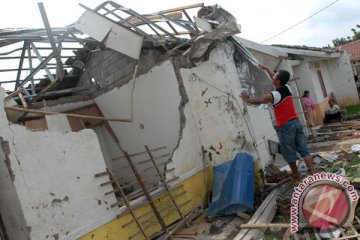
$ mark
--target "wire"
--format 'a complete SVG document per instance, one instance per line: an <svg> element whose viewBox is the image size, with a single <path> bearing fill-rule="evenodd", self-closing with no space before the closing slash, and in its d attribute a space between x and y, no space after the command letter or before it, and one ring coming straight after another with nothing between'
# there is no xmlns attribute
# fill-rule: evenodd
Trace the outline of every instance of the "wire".
<svg viewBox="0 0 360 240"><path fill-rule="evenodd" d="M292 26L269 38L261 42L262 43L264 43L284 33L295 27L309 19L314 16L326 9L334 4L340 0L335 0L335 1L326 6L313 14L308 17L304 19Z"/></svg>

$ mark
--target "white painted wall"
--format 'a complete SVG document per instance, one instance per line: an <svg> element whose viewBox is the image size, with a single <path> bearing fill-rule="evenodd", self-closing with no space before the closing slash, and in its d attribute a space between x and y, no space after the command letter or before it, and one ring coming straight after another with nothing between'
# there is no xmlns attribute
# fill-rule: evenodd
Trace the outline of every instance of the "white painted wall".
<svg viewBox="0 0 360 240"><path fill-rule="evenodd" d="M196 67L189 69L181 69L181 75L189 101L183 110L185 115L185 128L181 130L179 105L181 100L178 82L172 63L168 61L154 68L148 73L133 80L119 88L114 89L97 97L95 102L106 117L130 118L131 114L131 106L133 106L133 123L110 122L111 127L119 139L120 147L131 154L144 151L144 146L148 144L150 148L166 146L166 150L159 151L155 155L161 155L165 153L173 153L172 162L167 165L167 169L175 168L175 171L166 175L170 178L197 171L203 166L201 151L201 145L207 150L206 157L216 164L233 158L235 153L250 149L254 154L253 142L256 138L260 139L258 143L261 148L261 157L264 163L269 160L268 151L264 143L264 139L271 138L275 135L268 110L249 111L257 121L257 126L262 126L256 137L253 132L253 127L249 117L243 117L243 104L239 96L241 89L238 73L233 58L233 48L222 45L210 54L209 61L203 62ZM105 157L113 169L117 169L116 174L123 183L130 171L126 158L110 160L123 155L106 130L97 129L102 149L106 149ZM135 163L147 158L146 154L131 158ZM142 176L148 176L154 174L154 169L146 171ZM160 163L168 160L169 157L157 161ZM133 99L133 104L131 104L132 92L134 84ZM140 172L145 168L138 165ZM262 128L266 128L266 137ZM179 137L181 142L177 148ZM226 94L230 92L230 97Z"/></svg>
<svg viewBox="0 0 360 240"><path fill-rule="evenodd" d="M316 92L321 94L321 90L317 77L315 79L314 77L312 72L311 72L309 63L307 61L303 61L302 63L298 65L293 67L294 78L296 79L296 84L298 88L300 97L302 97L305 90L308 90L310 93L310 95L316 104L317 103L319 102Z"/></svg>
<svg viewBox="0 0 360 240"><path fill-rule="evenodd" d="M192 174L202 169L204 163L202 162L203 158L201 148L202 145L200 137L200 128L199 123L195 121L194 117L192 112L191 103L187 103L184 109L184 113L186 118L186 123L182 133L182 138L180 139L179 146L173 154L172 161L168 164L168 168L175 168L174 172L167 174L167 178L170 179L177 176L182 176ZM205 156L205 164L207 164L208 160Z"/></svg>
<svg viewBox="0 0 360 240"><path fill-rule="evenodd" d="M322 91L320 81L318 76L317 71L320 70L323 78L323 80L327 94L327 96L329 96L333 89L331 83L329 74L326 67L326 63L323 61L310 61L312 62L308 62L309 66L310 74L312 78L313 86L313 92L310 92L310 95L313 99L316 104L319 103L323 102L325 98ZM316 68L315 64L319 64L320 68Z"/></svg>
<svg viewBox="0 0 360 240"><path fill-rule="evenodd" d="M332 91L333 92L338 102L344 106L359 104L359 99L352 73L351 66L347 55L343 53L340 57L336 58L318 60L309 58L303 61L300 65L294 66L294 75L300 79L296 80L301 95L305 89L310 91L310 95L313 99L315 103L322 103L325 99L323 95L319 79L316 71L319 69L323 77L324 83L328 97ZM315 63L320 66L320 68L315 68Z"/></svg>
<svg viewBox="0 0 360 240"><path fill-rule="evenodd" d="M207 159L211 161L216 165L228 160L232 159L237 152L249 150L256 155L256 152L253 147L254 135L249 117L244 114L244 106L242 100L238 97L241 91L241 87L236 67L233 60L233 53L234 49L226 43L222 43L212 50L209 56L209 60L198 64L198 66L190 69L181 69L181 73L187 95L189 99L188 105L190 109L186 111L187 122L184 133L184 137L180 143L179 149L174 153L173 164L176 168L181 168L182 165L194 165L198 167L202 165L202 161L200 151L200 146L195 144L200 144L204 146ZM192 157L184 158L178 152L183 148L191 146L196 149L191 151ZM190 133L194 134L196 127L199 132L200 140L195 139L190 143L186 141L189 137ZM269 118L264 118L264 122L268 121L271 123ZM194 123L188 123L189 119L193 119Z"/></svg>
<svg viewBox="0 0 360 240"><path fill-rule="evenodd" d="M261 162L261 167L265 167L268 162L272 160L269 151L268 140L272 140L278 142L279 142L278 137L271 120L270 109L263 109L249 106L247 107L249 114L251 125L253 129L256 143Z"/></svg>
<svg viewBox="0 0 360 240"><path fill-rule="evenodd" d="M359 104L359 98L356 86L352 72L350 61L348 55L344 53L340 58L328 61L326 66L329 73L331 77L330 81L336 98L339 103L342 107L354 105Z"/></svg>
<svg viewBox="0 0 360 240"><path fill-rule="evenodd" d="M110 125L120 141L120 146L131 154L144 151L144 145L154 148L166 146L167 148L153 155L173 153L172 160L168 165L167 169L175 167L175 171L167 175L168 179L178 175L182 179L195 173L203 167L201 145L205 147L207 160L212 160L215 165L231 159L240 151L250 151L257 160L258 156L252 144L256 141L260 146L260 160L264 163L269 160L268 149L260 142L273 137L271 131L272 127L268 110L248 109L239 97L241 89L240 81L233 57L233 47L223 42L211 52L209 60L189 69L181 69L180 73L189 102L179 110L181 100L178 80L172 62L167 61L129 83L97 97L94 101L100 108L105 117L130 118L133 105L133 123L110 122ZM69 236L77 236L79 231L84 231L115 215L108 205L115 202L114 196L104 197L104 193L111 190L110 186L106 188L99 188L100 183L106 182L108 178L94 178L94 174L105 171L105 161L114 168L120 168L117 176L127 176L132 173L129 168L120 169L128 164L124 158L118 161L111 159L121 156L120 148L115 143L106 129L102 125L94 128L99 137L99 141L94 132L90 130L84 130L77 133L47 132L31 132L21 126L9 124L3 111L0 111L0 130L4 138L10 142L12 168L16 176L14 183L27 226L31 226L31 239L43 239L59 235L59 239L64 238L69 231ZM132 160L137 161L147 159L146 155L140 155ZM181 112L185 115L184 129L181 129ZM152 171L146 171L144 177L151 175ZM62 105L53 107L61 109ZM169 157L160 160L168 161ZM101 152L100 144L104 153Z"/></svg>
<svg viewBox="0 0 360 240"><path fill-rule="evenodd" d="M98 96L95 100L105 117L131 118L131 108L133 105L133 120L131 123L111 122L110 124L114 132L118 137L121 147L130 154L145 151L145 145L148 145L150 149L166 146L166 149L157 152L153 154L156 157L168 153L172 153L177 145L179 139L180 125L180 114L179 110L180 100L179 88L173 65L169 60L158 66L155 67L146 74L142 75L119 88L116 88L102 95ZM123 178L119 180L129 182L129 179L124 179L123 176L127 176L131 171L129 168L121 169L122 166L128 166L126 158L121 159L112 161L112 168L118 169L116 175ZM122 155L117 145L113 145L108 154L111 159ZM135 163L149 158L146 153L132 158ZM155 168L143 171L142 176L147 177L155 175ZM140 172L152 165L149 163L141 166L137 165ZM170 156L157 160L157 163L167 162ZM111 140L109 135L104 135L105 142L111 144ZM133 90L133 104L131 103L132 95Z"/></svg>
<svg viewBox="0 0 360 240"><path fill-rule="evenodd" d="M28 239L30 238L24 216L22 211L20 202L18 197L16 191L15 187L10 177L8 169L5 163L5 156L4 152L1 148L0 151L0 210L1 216L5 226L7 235L8 235L9 239Z"/></svg>
<svg viewBox="0 0 360 240"><path fill-rule="evenodd" d="M66 115L45 115L45 117L48 129L51 132L56 132L65 133L70 132L72 131L68 119Z"/></svg>
<svg viewBox="0 0 360 240"><path fill-rule="evenodd" d="M9 141L11 168L15 175L14 187L19 200L26 224L31 230L30 237L35 240L56 238L61 239L75 231L96 221L111 213L110 205L116 201L113 195L104 196L105 192L112 190L112 186L100 187L101 183L109 181L109 177L94 178L95 174L105 171L105 164L96 135L92 130L86 130L76 133L63 133L42 131L32 132L22 126L9 124L4 111L0 110L0 132L5 141ZM0 98L4 97L4 90L0 89ZM1 100L0 109L3 109L3 104Z"/></svg>

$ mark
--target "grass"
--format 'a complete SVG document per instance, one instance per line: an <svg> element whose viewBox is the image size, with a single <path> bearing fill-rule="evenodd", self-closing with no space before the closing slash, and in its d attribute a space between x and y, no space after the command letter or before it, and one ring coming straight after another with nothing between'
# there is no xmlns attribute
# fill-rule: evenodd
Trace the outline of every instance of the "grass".
<svg viewBox="0 0 360 240"><path fill-rule="evenodd" d="M343 161L343 163L339 165L335 165L327 167L325 170L328 172L336 172L340 167L344 168L346 173L346 177L351 178L356 177L357 173L357 169L359 168L360 160L360 155L353 153L349 154L340 155L337 160L338 161Z"/></svg>
<svg viewBox="0 0 360 240"><path fill-rule="evenodd" d="M346 107L347 116L351 116L360 114L360 105L356 105L354 106Z"/></svg>

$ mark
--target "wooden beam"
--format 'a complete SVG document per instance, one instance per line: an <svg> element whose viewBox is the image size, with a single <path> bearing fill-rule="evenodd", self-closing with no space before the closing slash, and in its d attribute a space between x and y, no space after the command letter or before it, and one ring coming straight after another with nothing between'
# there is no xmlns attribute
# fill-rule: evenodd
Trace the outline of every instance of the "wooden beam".
<svg viewBox="0 0 360 240"><path fill-rule="evenodd" d="M134 16L127 20L127 22L128 22L135 25L136 26L144 24L148 24L143 21L143 20L138 18ZM182 12L175 12L166 14L164 15L170 18L177 19L181 19L182 17ZM162 16L152 15L148 16L144 15L148 20L152 21L161 20L165 20Z"/></svg>
<svg viewBox="0 0 360 240"><path fill-rule="evenodd" d="M18 96L21 101L22 104L24 108L28 108L27 102L26 102L24 97L20 91L18 95Z"/></svg>
<svg viewBox="0 0 360 240"><path fill-rule="evenodd" d="M90 119L106 121L129 122L131 122L131 120L129 119L111 118L99 117L83 115L66 113L54 112L39 110L31 109L27 109L15 107L13 107L7 106L9 107L5 107L5 110L16 111L28 113L32 113L44 115L65 115L69 117L84 119Z"/></svg>
<svg viewBox="0 0 360 240"><path fill-rule="evenodd" d="M260 224L268 222L271 222L276 212L277 207L276 203L276 199L278 194L278 190L276 189L270 193L257 210L248 222L248 224ZM265 232L266 228L260 230L256 229L241 229L239 233L234 239L235 240L242 240L259 239L261 233Z"/></svg>
<svg viewBox="0 0 360 240"><path fill-rule="evenodd" d="M204 6L204 3L198 3L196 4L188 5L180 7L164 10L163 10L158 13L169 13L173 12L180 11L193 8L202 7Z"/></svg>

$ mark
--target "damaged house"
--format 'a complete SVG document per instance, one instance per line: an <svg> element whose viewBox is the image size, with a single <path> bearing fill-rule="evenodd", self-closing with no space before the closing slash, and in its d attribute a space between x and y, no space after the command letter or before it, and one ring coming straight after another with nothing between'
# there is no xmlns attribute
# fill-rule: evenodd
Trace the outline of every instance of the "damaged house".
<svg viewBox="0 0 360 240"><path fill-rule="evenodd" d="M46 29L28 29L0 32L0 60L15 63L15 68L2 63L1 73L13 72L13 78L1 77L2 86L9 91L1 90L0 124L1 132L0 166L1 176L0 198L1 232L3 239L151 239L155 238L166 239L177 229L185 225L204 208L212 188L212 167L233 159L239 153L244 152L250 155L255 169L251 174L257 188L261 187L260 171L272 158L268 141L277 141L269 109L246 106L238 96L243 90L256 97L272 90L270 78L258 66L258 62L239 39L232 36L241 30L233 16L217 6L205 7L202 3L144 15L108 0L93 10L84 6L85 12L76 23L65 28L51 28L43 4L38 4ZM273 56L256 56L259 60L273 68L283 67L292 68L290 62L281 58L288 53L274 49L277 55L276 61L272 61ZM190 13L198 16L191 18Z"/></svg>
<svg viewBox="0 0 360 240"><path fill-rule="evenodd" d="M302 105L301 98L305 90L308 90L315 103L315 109L317 118L316 121L317 125L322 125L325 113L328 106L328 100L331 98L335 99L336 103L343 107L353 106L359 104L359 98L356 88L356 84L353 78L351 63L349 56L346 52L333 49L319 48L300 46L272 45L272 46L263 45L241 38L237 38L257 59L261 59L265 64L276 68L276 64L281 64L281 68L287 69L292 75L292 81L289 83L295 92L295 103L297 111L304 126L306 126L305 118Z"/></svg>

